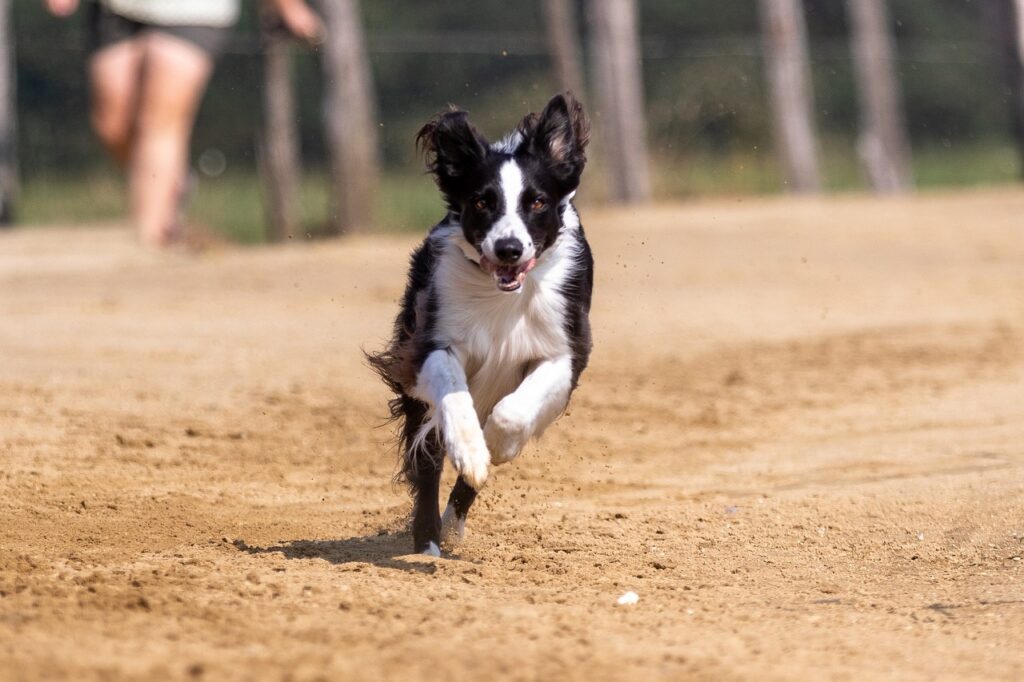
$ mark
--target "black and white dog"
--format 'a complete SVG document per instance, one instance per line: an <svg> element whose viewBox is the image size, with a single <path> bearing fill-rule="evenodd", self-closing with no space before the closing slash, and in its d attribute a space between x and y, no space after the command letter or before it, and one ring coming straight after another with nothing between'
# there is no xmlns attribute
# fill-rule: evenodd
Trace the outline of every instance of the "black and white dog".
<svg viewBox="0 0 1024 682"><path fill-rule="evenodd" d="M439 116L422 127L417 138L449 210L412 256L408 282L388 349L368 356L370 363L397 396L390 403L392 417L401 420L402 477L409 483L414 497L413 528L415 551L438 556L442 537L462 537L467 512L488 476L488 467L515 459L529 439L537 437L564 411L592 350L589 316L593 278L593 259L572 201L585 164L589 125L582 108L569 94L555 96L540 115L530 113L506 139L492 145L469 123L466 112L452 110ZM459 473L442 520L437 497L445 452Z"/></svg>

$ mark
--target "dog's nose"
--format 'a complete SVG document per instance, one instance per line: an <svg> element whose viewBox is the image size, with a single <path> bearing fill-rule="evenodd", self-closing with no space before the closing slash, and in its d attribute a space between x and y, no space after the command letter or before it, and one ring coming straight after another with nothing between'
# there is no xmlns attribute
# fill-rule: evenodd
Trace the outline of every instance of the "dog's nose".
<svg viewBox="0 0 1024 682"><path fill-rule="evenodd" d="M517 239L513 237L499 239L495 242L494 249L495 254L501 262L510 264L515 262L523 255L523 244Z"/></svg>

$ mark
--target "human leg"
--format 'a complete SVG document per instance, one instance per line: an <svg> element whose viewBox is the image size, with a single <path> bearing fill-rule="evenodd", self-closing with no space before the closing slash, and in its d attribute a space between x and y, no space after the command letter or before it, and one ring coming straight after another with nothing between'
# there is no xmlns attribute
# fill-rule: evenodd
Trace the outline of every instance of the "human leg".
<svg viewBox="0 0 1024 682"><path fill-rule="evenodd" d="M143 58L143 45L141 39L134 36L103 47L93 53L88 66L91 89L91 121L93 128L110 155L123 169L127 168L131 159L135 117L138 106L140 81Z"/></svg>
<svg viewBox="0 0 1024 682"><path fill-rule="evenodd" d="M213 58L194 44L156 30L145 32L144 59L130 174L132 215L143 242L157 247L173 240L178 200L185 181L190 137L196 113L213 67Z"/></svg>

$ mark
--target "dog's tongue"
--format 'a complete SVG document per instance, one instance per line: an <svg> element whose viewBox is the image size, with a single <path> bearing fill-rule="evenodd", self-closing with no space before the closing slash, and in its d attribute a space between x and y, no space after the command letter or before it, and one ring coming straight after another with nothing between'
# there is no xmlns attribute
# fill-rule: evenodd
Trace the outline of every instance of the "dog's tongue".
<svg viewBox="0 0 1024 682"><path fill-rule="evenodd" d="M536 265L536 257L531 259L517 266L510 266L495 264L484 256L480 262L481 268L493 276L499 290L507 292L515 291L521 287L526 278L527 273Z"/></svg>

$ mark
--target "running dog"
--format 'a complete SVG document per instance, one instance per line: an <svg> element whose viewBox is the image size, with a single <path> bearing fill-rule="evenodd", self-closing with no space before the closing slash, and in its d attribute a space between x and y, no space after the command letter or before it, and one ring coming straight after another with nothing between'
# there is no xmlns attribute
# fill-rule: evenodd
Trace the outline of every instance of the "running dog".
<svg viewBox="0 0 1024 682"><path fill-rule="evenodd" d="M493 145L469 122L466 111L451 110L424 124L416 139L447 206L447 214L412 255L408 281L389 347L368 357L369 363L396 395L389 403L392 417L400 422L401 477L409 483L414 500L412 526L415 552L439 557L442 540L461 539L470 506L487 479L490 467L514 459L530 439L538 437L565 409L589 358L592 344L589 317L593 279L593 257L572 201L585 165L590 126L580 104L569 94L554 96L540 114L528 114L511 134ZM459 473L443 516L439 514L439 486L445 453Z"/></svg>

